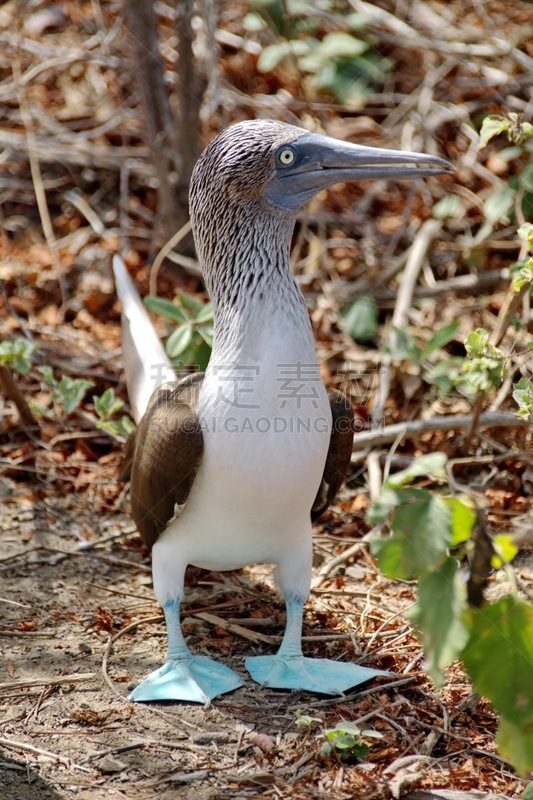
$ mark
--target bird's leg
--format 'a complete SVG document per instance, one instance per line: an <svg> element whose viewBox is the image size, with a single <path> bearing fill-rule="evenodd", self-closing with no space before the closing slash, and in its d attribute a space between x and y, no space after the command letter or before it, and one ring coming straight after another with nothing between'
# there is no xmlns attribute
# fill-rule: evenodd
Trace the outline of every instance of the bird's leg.
<svg viewBox="0 0 533 800"><path fill-rule="evenodd" d="M294 598L288 597L286 601L286 626L282 641L277 656L285 660L291 659L300 658L303 656L301 644L303 617L303 608L304 602Z"/></svg>
<svg viewBox="0 0 533 800"><path fill-rule="evenodd" d="M164 665L152 673L130 694L129 699L139 702L166 700L178 700L201 703L208 706L213 698L220 694L232 691L243 685L242 679L228 667L206 656L191 654L182 633L180 619L180 601L172 601L163 606L168 636L168 657Z"/></svg>
<svg viewBox="0 0 533 800"><path fill-rule="evenodd" d="M341 695L349 689L369 680L377 675L388 675L389 673L352 664L325 659L317 659L305 658L302 653L301 640L303 610L304 600L290 595L286 599L287 620L285 632L278 653L273 656L259 656L246 659L245 665L254 680L263 686L284 689L297 689L333 695Z"/></svg>

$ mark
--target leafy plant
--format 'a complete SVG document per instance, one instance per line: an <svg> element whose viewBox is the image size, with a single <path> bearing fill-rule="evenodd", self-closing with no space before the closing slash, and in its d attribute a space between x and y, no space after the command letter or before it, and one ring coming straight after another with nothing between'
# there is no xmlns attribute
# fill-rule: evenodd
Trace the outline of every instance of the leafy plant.
<svg viewBox="0 0 533 800"><path fill-rule="evenodd" d="M373 341L377 333L378 323L378 311L376 302L373 296L368 294L363 294L342 310L342 325L344 332L348 335L355 341L362 344L367 344Z"/></svg>
<svg viewBox="0 0 533 800"><path fill-rule="evenodd" d="M322 722L321 718L309 716L302 713L301 709L297 709L296 714L296 719L295 723L298 730L308 733L312 730L311 729Z"/></svg>
<svg viewBox="0 0 533 800"><path fill-rule="evenodd" d="M511 272L513 275L513 287L516 291L520 291L524 286L531 287L533 284L533 223L526 222L517 229L517 235L525 242L526 257L512 265Z"/></svg>
<svg viewBox="0 0 533 800"><path fill-rule="evenodd" d="M129 418L124 415L118 419L111 418L120 411L124 404L116 395L112 388L107 388L102 395L93 397L94 406L99 419L97 423L97 428L104 430L115 438L127 438L133 431L135 427Z"/></svg>
<svg viewBox="0 0 533 800"><path fill-rule="evenodd" d="M517 404L519 409L517 413L518 416L526 420L533 416L533 381L523 376L513 387L513 397Z"/></svg>
<svg viewBox="0 0 533 800"><path fill-rule="evenodd" d="M369 22L364 15L356 13L340 14L336 4L327 0L322 0L320 7L321 13L335 19L335 30L321 34L314 4L300 0L251 0L252 11L246 15L244 23L248 30L255 32L269 27L276 37L276 41L263 47L257 65L259 72L270 72L283 65L294 65L305 77L304 82L311 92L327 92L343 105L356 108L360 106L361 100L375 84L382 82L391 65L373 46L372 38L368 33L362 34Z"/></svg>
<svg viewBox="0 0 533 800"><path fill-rule="evenodd" d="M500 134L505 133L509 141L514 144L519 145L525 144L529 139L533 138L533 124L522 120L518 114L514 112L510 112L507 116L499 115L489 115L483 120L480 132L480 140L479 147L482 148L486 146L491 139Z"/></svg>
<svg viewBox="0 0 533 800"><path fill-rule="evenodd" d="M80 407L89 389L94 386L94 382L80 378L74 379L64 374L59 381L54 376L52 367L44 365L37 368L46 385L50 387L52 401L68 416ZM112 388L108 388L102 395L93 397L93 403L98 419L94 420L97 428L101 429L116 438L122 439L126 438L131 434L135 427L129 418L125 416L116 419L112 419L124 405ZM38 416L52 417L53 413L49 406L33 404L32 409Z"/></svg>
<svg viewBox="0 0 533 800"><path fill-rule="evenodd" d="M389 353L393 359L407 361L418 366L420 370L422 379L431 384L435 384L438 388L444 391L449 390L452 385L448 382L443 386L442 379L443 375L439 372L435 372L441 364L447 362L453 364L457 363L455 359L439 360L437 366L433 366L431 357L455 338L459 328L459 322L455 321L436 331L426 344L421 347L411 335L405 329L394 328L395 338L394 346L390 348Z"/></svg>
<svg viewBox="0 0 533 800"><path fill-rule="evenodd" d="M201 370L205 369L210 357L213 338L213 310L210 302L205 303L184 293L178 291L175 302L155 296L146 297L144 301L149 310L162 316L173 323L177 323L177 327L172 330L166 342L165 348L168 355L177 366L194 366Z"/></svg>
<svg viewBox="0 0 533 800"><path fill-rule="evenodd" d="M373 730L362 730L354 723L347 721L341 721L332 728L325 730L324 735L326 740L322 746L320 753L321 756L330 758L335 756L344 761L357 760L364 758L369 754L370 746L363 740L366 738L380 739L383 735L378 732Z"/></svg>
<svg viewBox="0 0 533 800"><path fill-rule="evenodd" d="M504 161L520 159L528 161L516 177L510 178L508 182L501 182L501 187L489 195L484 204L485 223L478 232L475 240L483 241L491 232L495 224L504 216L512 212L518 202L522 214L526 215L533 210L533 124L524 121L517 113L511 112L507 116L489 115L482 122L479 147L483 148L495 137L501 134L505 134L511 146L500 150L498 154L499 158Z"/></svg>
<svg viewBox="0 0 533 800"><path fill-rule="evenodd" d="M513 358L497 347L511 323L517 331L526 326L517 313L525 293L533 291L533 223L523 222L516 232L523 243L518 261L510 266L512 284L501 310L495 330L490 334L482 328L470 333L465 342L467 358L454 357L441 361L431 368L422 372L422 378L443 393L449 393L455 388L473 401L475 420L482 409L484 395L502 383L505 368L513 369ZM475 243L483 242L502 218L521 220L533 213L533 125L523 120L519 114L512 112L507 115L489 115L482 121L479 148L485 148L493 138L504 133L511 145L498 151L498 158L504 161L521 160L520 170L506 181L499 179L499 187L486 198L484 204L484 221L475 235ZM514 385L512 395L518 406L517 415L528 420L533 415L533 382L527 374ZM434 206L434 216L439 219L456 216L465 212L461 198L449 194ZM402 357L420 364L419 353L413 348ZM469 436L475 432L475 422Z"/></svg>
<svg viewBox="0 0 533 800"><path fill-rule="evenodd" d="M74 379L64 374L58 382L54 376L52 367L45 365L37 367L37 371L42 375L44 381L51 389L52 398L53 402L60 406L67 416L78 409L88 390L94 386L94 382L80 378ZM41 406L35 406L33 407L37 414L49 416L49 410Z"/></svg>
<svg viewBox="0 0 533 800"><path fill-rule="evenodd" d="M459 326L459 322L454 322L437 331L423 347L406 331L395 328L396 342L389 352L393 359L405 361L418 366L422 380L431 385L441 394L449 395L455 390L473 401L478 402L493 389L501 385L509 359L503 351L490 343L488 331L479 328L469 333L464 343L467 357L457 356L439 359L433 364L429 357L454 338ZM518 407L516 414L526 420L533 416L533 381L527 377L521 377L513 387L512 395Z"/></svg>
<svg viewBox="0 0 533 800"><path fill-rule="evenodd" d="M37 347L35 343L23 337L18 337L11 341L4 341L0 342L0 364L8 366L23 374L27 374L31 367L33 360L33 354Z"/></svg>
<svg viewBox="0 0 533 800"><path fill-rule="evenodd" d="M502 352L489 342L489 334L486 330L479 328L468 334L464 344L468 356L461 365L461 369L454 379L454 384L467 395L472 396L487 392L501 384L503 377L504 357Z"/></svg>
<svg viewBox="0 0 533 800"><path fill-rule="evenodd" d="M418 581L418 600L410 614L425 650L429 674L437 685L443 685L443 669L458 657L462 660L477 692L488 698L501 716L497 742L501 752L522 775L533 768L533 695L531 679L533 664L533 606L513 594L492 604L485 603L475 606L469 600L469 591L460 570L460 559L465 556L473 571L479 558L481 540L486 547L487 539L478 535L482 521L471 499L465 495L454 495L444 491L436 493L411 485L415 479L425 474L434 475L445 487L445 470L446 456L442 453L435 453L416 459L410 467L389 477L380 495L366 514L370 524L388 526L390 533L387 537L374 537L370 546L382 572L390 578ZM517 550L509 535L502 534L487 543L492 550L492 566L506 570Z"/></svg>

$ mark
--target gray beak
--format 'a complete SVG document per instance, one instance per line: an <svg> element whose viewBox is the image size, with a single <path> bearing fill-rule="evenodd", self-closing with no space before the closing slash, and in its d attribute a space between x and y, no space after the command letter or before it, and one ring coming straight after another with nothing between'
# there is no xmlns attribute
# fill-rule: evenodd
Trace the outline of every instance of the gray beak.
<svg viewBox="0 0 533 800"><path fill-rule="evenodd" d="M344 142L316 134L306 133L288 144L295 154L294 163L287 167L278 165L276 175L265 187L264 194L274 204L287 209L296 210L307 200L319 191L336 183L356 181L365 179L388 178L400 179L418 177L426 177L454 171L453 165L440 157L418 153L370 147Z"/></svg>

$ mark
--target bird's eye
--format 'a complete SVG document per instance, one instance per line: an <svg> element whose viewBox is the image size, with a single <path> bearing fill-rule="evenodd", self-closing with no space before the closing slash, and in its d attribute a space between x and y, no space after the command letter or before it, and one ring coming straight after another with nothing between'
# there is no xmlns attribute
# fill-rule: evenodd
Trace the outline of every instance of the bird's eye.
<svg viewBox="0 0 533 800"><path fill-rule="evenodd" d="M285 166L292 164L295 159L295 154L293 150L289 148L284 148L279 152L278 159L281 164Z"/></svg>

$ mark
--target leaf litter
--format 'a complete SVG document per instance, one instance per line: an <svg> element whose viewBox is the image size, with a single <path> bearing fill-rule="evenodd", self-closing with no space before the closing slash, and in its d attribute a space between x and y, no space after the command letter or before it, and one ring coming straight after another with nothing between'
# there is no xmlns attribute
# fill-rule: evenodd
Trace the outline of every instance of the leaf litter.
<svg viewBox="0 0 533 800"><path fill-rule="evenodd" d="M398 674L342 699L323 699L301 693L281 694L251 685L215 701L210 709L170 704L148 707L127 702L128 690L163 659L166 643L162 616L152 594L149 561L132 527L125 488L118 479L122 445L95 426L91 396L112 387L126 400L121 373L119 314L109 270L110 255L121 247L143 290L154 254L150 231L156 219L152 169L138 109L122 101L132 93L131 75L124 67L128 47L117 2L101 2L97 21L91 4L64 3L62 16L45 7L28 18L21 32L16 2L0 10L2 121L0 143L10 157L0 164L0 184L4 231L0 240L2 339L23 335L38 342L38 364L52 367L56 377L80 378L95 384L72 415L54 413L23 431L11 401L0 406L1 526L0 794L3 800L129 798L294 798L379 798L438 789L519 797L525 787L495 749L496 715L487 702L473 695L466 676L456 663L446 670L446 685L437 692L424 670L424 655L405 614L417 601L410 582L385 579L369 555L363 514L369 504L365 461L356 455L347 486L316 530L314 588L306 611L304 638L306 655L364 659ZM376 384L355 377L375 374L380 348L355 345L341 329L341 310L358 295L372 295L371 336L393 311L408 244L436 202L459 197L442 209L429 265L423 263L405 321L423 348L443 326L461 323L451 350L475 327L489 327L505 302L505 269L518 250L511 227L501 227L478 248L473 237L483 220L478 200L493 190L484 165L474 155L465 120L483 112L525 108L531 87L524 64L533 56L525 29L531 25L527 3L484 3L484 11L430 2L399 21L384 2L375 29L384 53L398 65L389 80L393 103L377 92L368 95L363 115L351 119L330 101L314 103L301 93L297 74L288 69L259 74L242 25L243 5L227 4L219 20L222 44L221 66L236 118L260 112L261 104L285 91L289 109L305 123L315 116L332 136L391 135L390 146L427 147L423 127L413 128L412 113L427 116L449 158L470 152L456 178L412 191L403 186L334 187L325 203L313 203L299 227L294 252L297 275L308 300L327 382L349 389L363 419ZM192 648L219 657L240 673L245 655L271 651L281 639L285 617L266 568L260 565L237 573L213 574L189 568L183 626ZM454 460L454 474L484 500L493 530L506 531L515 520L530 546L531 453L524 427L484 429L473 451L457 453L457 433L436 429L406 438L393 457L399 469L413 456L443 450ZM432 396L414 368L411 375L391 370L384 421L388 424L427 414L460 414L470 410L460 399ZM377 733L360 761L321 755L326 733L343 725ZM176 289L204 298L196 275L161 270L158 292L171 297ZM54 407L51 389L34 368L16 380L25 397ZM46 239L36 200L31 161L39 164L53 236ZM516 570L523 591L531 593L533 571L526 552ZM169 19L162 13L162 34L172 58ZM446 35L433 39L434 20L446 19ZM513 177L511 162L497 163L500 178ZM218 110L211 132L229 122ZM353 2L356 11L370 12L367 3ZM314 722L298 726L302 714Z"/></svg>

